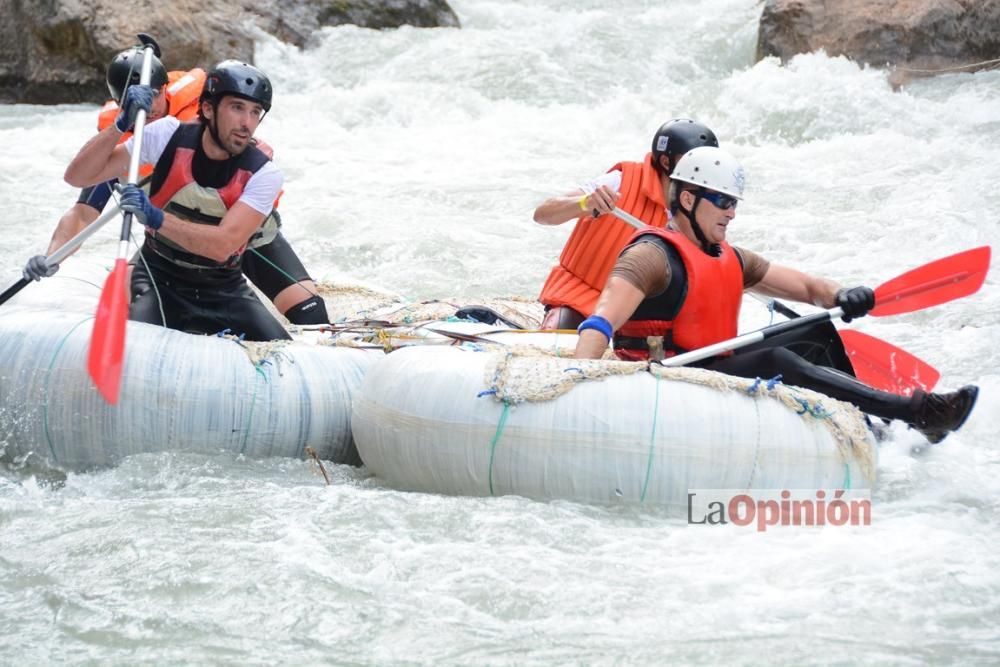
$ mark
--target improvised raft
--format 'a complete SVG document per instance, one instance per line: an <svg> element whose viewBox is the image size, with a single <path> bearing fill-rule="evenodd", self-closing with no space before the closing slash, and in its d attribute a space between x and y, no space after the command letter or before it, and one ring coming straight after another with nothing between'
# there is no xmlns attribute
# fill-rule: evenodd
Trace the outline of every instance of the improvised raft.
<svg viewBox="0 0 1000 667"><path fill-rule="evenodd" d="M229 452L255 457L302 456L307 446L334 463L364 463L377 477L398 489L464 495L516 494L539 499L683 506L689 489L868 489L875 483L876 446L862 414L853 406L807 390L687 368L667 369L638 362L572 360L576 335L503 331L493 326L425 319L427 311L399 317L398 303L392 317L364 312L364 321L278 343L245 343L228 337L196 336L130 321L119 405L108 406L90 384L85 364L92 318L76 313L7 308L0 316L0 447L6 459L36 454L63 468L82 469L111 465L131 454L166 451Z"/></svg>

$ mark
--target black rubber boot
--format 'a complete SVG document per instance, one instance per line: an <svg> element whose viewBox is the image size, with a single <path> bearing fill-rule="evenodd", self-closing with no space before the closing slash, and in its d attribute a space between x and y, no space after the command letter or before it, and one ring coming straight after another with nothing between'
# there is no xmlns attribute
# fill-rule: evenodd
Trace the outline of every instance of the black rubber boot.
<svg viewBox="0 0 1000 667"><path fill-rule="evenodd" d="M285 316L292 324L301 325L329 324L329 318L325 306L325 301L317 295L315 295L287 309Z"/></svg>
<svg viewBox="0 0 1000 667"><path fill-rule="evenodd" d="M909 424L925 436L932 445L942 441L950 432L958 430L966 421L974 407L978 396L979 388L974 385L967 385L956 391L944 394L932 393L924 393L915 417Z"/></svg>

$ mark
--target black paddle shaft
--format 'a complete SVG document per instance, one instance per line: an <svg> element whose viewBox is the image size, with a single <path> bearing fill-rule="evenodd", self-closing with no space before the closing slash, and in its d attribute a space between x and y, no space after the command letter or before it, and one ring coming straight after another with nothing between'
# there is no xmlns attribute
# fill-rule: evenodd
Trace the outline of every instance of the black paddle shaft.
<svg viewBox="0 0 1000 667"><path fill-rule="evenodd" d="M0 295L0 306L18 293L25 287L33 281L22 278L12 285L1 294Z"/></svg>

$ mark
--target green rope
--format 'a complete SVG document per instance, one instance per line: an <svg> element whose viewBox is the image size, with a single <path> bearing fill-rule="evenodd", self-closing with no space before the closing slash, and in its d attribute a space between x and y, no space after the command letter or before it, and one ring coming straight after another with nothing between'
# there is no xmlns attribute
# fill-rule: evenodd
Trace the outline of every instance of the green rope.
<svg viewBox="0 0 1000 667"><path fill-rule="evenodd" d="M491 497L494 493L492 476L496 447L502 435L509 413L509 404L505 399L503 402L504 406L496 431L490 444L490 455L488 472L489 490Z"/></svg>
<svg viewBox="0 0 1000 667"><path fill-rule="evenodd" d="M660 377L655 377L655 384L656 388L654 402L653 419L647 463L647 468L644 482L640 498L640 503L644 502L652 472L654 450L657 425L658 412L660 389Z"/></svg>
<svg viewBox="0 0 1000 667"><path fill-rule="evenodd" d="M253 384L253 392L250 403L250 407L244 432L243 442L241 447L240 454L243 455L245 451L249 437L254 409L256 395L257 393L257 384L256 380ZM261 368L260 364L254 364L255 372L264 378L265 384L268 380L267 377Z"/></svg>
<svg viewBox="0 0 1000 667"><path fill-rule="evenodd" d="M53 462L58 462L48 423L48 389L53 367L60 351L68 338L80 325L95 318L87 317L76 324L66 333L56 346L46 372L45 382L43 386L42 408L43 424L43 428Z"/></svg>
<svg viewBox="0 0 1000 667"><path fill-rule="evenodd" d="M293 284L301 283L302 282L291 275L278 265L273 262L261 253L255 248L249 248L252 253L282 274L285 277ZM319 296L318 294L307 288L303 285L299 285L314 297ZM305 280L311 280L308 276Z"/></svg>
<svg viewBox="0 0 1000 667"><path fill-rule="evenodd" d="M844 490L850 490L852 485L851 480L851 476L849 464L845 462L844 466L845 470Z"/></svg>

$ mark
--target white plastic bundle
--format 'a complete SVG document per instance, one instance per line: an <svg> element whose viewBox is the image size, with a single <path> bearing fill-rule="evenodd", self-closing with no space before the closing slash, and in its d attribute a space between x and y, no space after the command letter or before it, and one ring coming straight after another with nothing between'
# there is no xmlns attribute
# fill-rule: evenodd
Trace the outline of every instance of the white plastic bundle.
<svg viewBox="0 0 1000 667"><path fill-rule="evenodd" d="M588 502L640 502L676 508L685 507L689 489L787 489L870 488L874 481L874 445L855 408L824 397L823 406L839 413L836 422L790 408L785 396L720 389L690 381L657 377L646 371L581 382L552 400L514 403L495 400L489 377L497 366L497 353L438 347L411 347L391 353L371 368L354 400L352 427L362 460L376 475L401 489L467 495L516 494L539 499L564 499ZM562 372L573 374L581 362L559 359L545 362L563 364Z"/></svg>
<svg viewBox="0 0 1000 667"><path fill-rule="evenodd" d="M383 353L295 343L252 344L211 336L198 336L136 322L128 322L122 383L118 405L108 405L94 388L85 366L94 318L80 314L10 308L0 311L0 449L8 458L34 453L62 467L77 469L109 465L130 454L176 450L210 453L229 452L255 457L300 455L310 446L323 458L337 462L358 462L349 427L351 394L358 388L367 369Z"/></svg>

